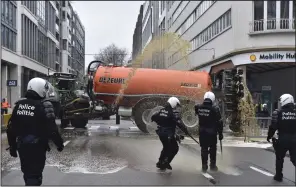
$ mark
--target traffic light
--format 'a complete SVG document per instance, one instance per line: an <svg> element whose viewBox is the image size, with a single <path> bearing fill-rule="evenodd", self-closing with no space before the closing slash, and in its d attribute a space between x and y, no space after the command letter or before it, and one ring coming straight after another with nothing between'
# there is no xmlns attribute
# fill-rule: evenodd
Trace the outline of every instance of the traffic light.
<svg viewBox="0 0 296 187"><path fill-rule="evenodd" d="M223 88L222 90L225 97L224 104L225 102L225 108L226 112L232 112L237 110L237 100L236 95L233 88L233 78L234 76L237 72L233 70L224 70L223 75Z"/></svg>
<svg viewBox="0 0 296 187"><path fill-rule="evenodd" d="M237 97L239 98L243 98L244 96L244 92L243 77L243 71L242 69L238 69L237 68L236 73L233 78L233 87Z"/></svg>

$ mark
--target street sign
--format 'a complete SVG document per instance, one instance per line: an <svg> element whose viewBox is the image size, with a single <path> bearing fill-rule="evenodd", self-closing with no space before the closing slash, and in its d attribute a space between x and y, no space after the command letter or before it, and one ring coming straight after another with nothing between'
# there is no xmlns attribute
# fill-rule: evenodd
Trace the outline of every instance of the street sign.
<svg viewBox="0 0 296 187"><path fill-rule="evenodd" d="M17 80L7 80L7 86L12 87L18 86L17 85Z"/></svg>

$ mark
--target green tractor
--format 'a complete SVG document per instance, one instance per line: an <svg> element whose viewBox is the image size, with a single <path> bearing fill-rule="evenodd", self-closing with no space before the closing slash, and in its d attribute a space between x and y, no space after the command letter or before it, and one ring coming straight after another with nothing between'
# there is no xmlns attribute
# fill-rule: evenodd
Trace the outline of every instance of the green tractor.
<svg viewBox="0 0 296 187"><path fill-rule="evenodd" d="M49 75L49 82L51 83L49 93L47 99L53 103L55 110L56 115L61 121L61 128L65 128L71 123L72 126L76 128L85 128L88 122L90 111L90 99L87 94L84 93L83 87L79 89L78 86L77 75L69 73L57 72Z"/></svg>

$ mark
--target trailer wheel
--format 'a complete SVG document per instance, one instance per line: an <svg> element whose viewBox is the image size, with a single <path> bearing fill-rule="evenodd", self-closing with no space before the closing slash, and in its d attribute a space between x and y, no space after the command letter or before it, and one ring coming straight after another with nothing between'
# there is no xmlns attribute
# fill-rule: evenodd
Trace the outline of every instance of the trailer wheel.
<svg viewBox="0 0 296 187"><path fill-rule="evenodd" d="M71 120L71 125L76 128L85 128L88 122L88 119L86 118L79 118Z"/></svg>
<svg viewBox="0 0 296 187"><path fill-rule="evenodd" d="M184 105L183 106L181 110L181 118L183 122L187 128L189 132L189 133L193 134L197 134L198 133L199 121L198 117L195 114L194 104L195 105L193 102L190 102Z"/></svg>
<svg viewBox="0 0 296 187"><path fill-rule="evenodd" d="M142 132L147 133L155 133L154 130L156 128L156 124L153 122L151 122L151 117L153 114L151 113L154 113L160 110L156 110L159 109L165 104L159 99L147 99L137 104L134 110L134 119L137 126Z"/></svg>

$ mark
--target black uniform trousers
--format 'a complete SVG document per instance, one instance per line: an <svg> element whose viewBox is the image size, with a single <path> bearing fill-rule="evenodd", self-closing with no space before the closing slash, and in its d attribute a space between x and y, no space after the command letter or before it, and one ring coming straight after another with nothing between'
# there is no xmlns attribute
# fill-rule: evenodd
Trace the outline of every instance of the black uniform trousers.
<svg viewBox="0 0 296 187"><path fill-rule="evenodd" d="M275 148L276 158L276 174L282 176L283 176L282 172L283 168L284 159L286 155L287 151L289 151L290 157L290 159L294 166L296 167L296 135L293 136L295 137L288 136L282 135L284 136L279 136L278 142Z"/></svg>
<svg viewBox="0 0 296 187"><path fill-rule="evenodd" d="M43 175L42 175L45 165L46 157L46 153L47 149L43 144L39 143L29 143L27 144L20 144L18 147L18 151L20 159L21 169L26 186L40 186L42 183Z"/></svg>
<svg viewBox="0 0 296 187"><path fill-rule="evenodd" d="M210 153L210 158L211 166L216 166L216 161L217 143L217 135L210 134L204 133L200 133L199 138L201 149L202 166L203 165L207 165L208 161L208 156Z"/></svg>
<svg viewBox="0 0 296 187"><path fill-rule="evenodd" d="M162 151L161 152L159 159L159 161L165 161L163 160L168 159L166 160L169 164L173 160L175 156L178 152L179 151L179 147L176 139L175 136L161 135L159 135L159 138L162 143L163 147Z"/></svg>

